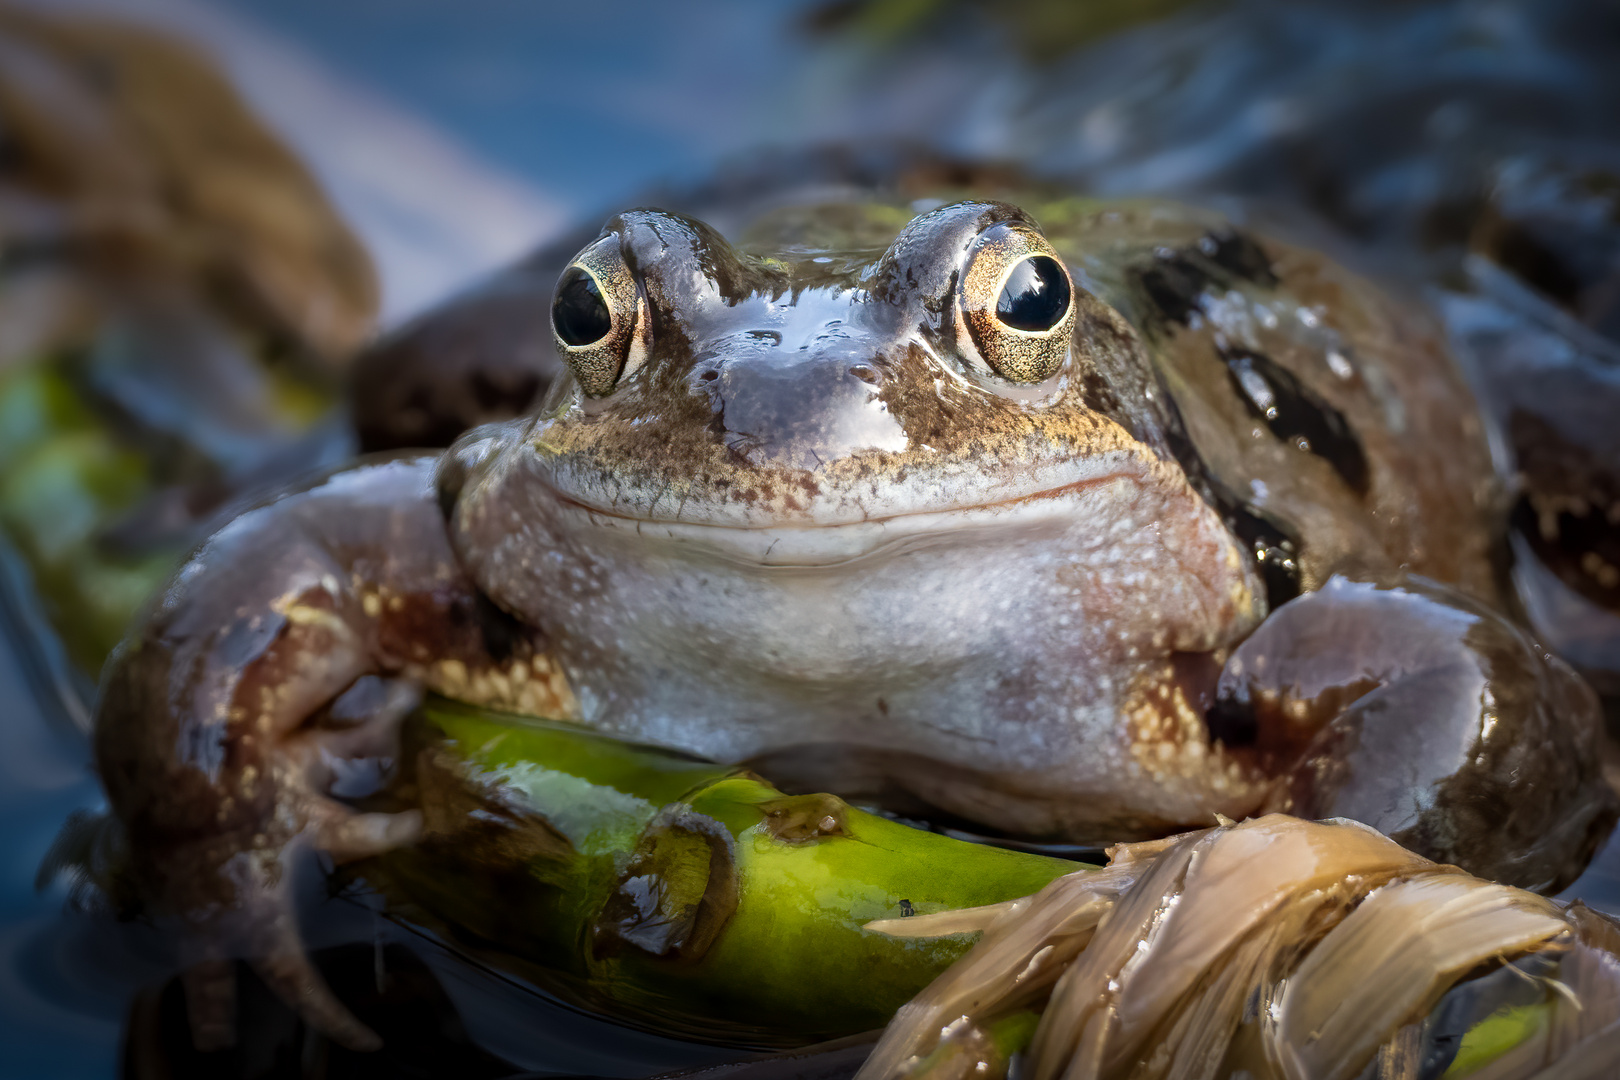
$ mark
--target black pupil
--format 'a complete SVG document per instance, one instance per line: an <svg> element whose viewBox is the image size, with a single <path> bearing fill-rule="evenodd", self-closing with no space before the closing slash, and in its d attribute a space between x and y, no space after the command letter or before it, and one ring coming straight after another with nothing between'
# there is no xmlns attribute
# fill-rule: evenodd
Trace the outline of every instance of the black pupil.
<svg viewBox="0 0 1620 1080"><path fill-rule="evenodd" d="M1022 260L1011 272L998 299L996 311L1000 321L1012 328L1028 331L1046 331L1056 325L1068 310L1070 299L1070 285L1062 267L1051 257L1039 255Z"/></svg>
<svg viewBox="0 0 1620 1080"><path fill-rule="evenodd" d="M553 305L553 321L557 335L565 344L575 347L589 345L603 338L611 328L611 314L594 279L580 266L571 266L563 274L558 285Z"/></svg>

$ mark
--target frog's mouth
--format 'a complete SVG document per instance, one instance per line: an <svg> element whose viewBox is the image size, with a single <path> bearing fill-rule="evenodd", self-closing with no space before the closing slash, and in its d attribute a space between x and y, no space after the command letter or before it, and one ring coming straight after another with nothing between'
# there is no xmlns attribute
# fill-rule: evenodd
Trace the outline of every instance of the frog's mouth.
<svg viewBox="0 0 1620 1080"><path fill-rule="evenodd" d="M1015 540L1025 535L1048 539L1053 529L1082 533L1081 542L1103 545L1123 530L1151 528L1165 519L1224 534L1224 529L1177 470L1135 447L1077 456L1070 447L1030 440L1019 455L915 450L899 454L871 450L830 462L821 470L758 468L706 461L682 468L679 462L609 459L594 452L542 450L526 458L528 480L546 505L535 509L567 530L598 536L621 533L641 545L680 545L763 566L820 566L860 558L896 544L985 543L992 533Z"/></svg>
<svg viewBox="0 0 1620 1080"><path fill-rule="evenodd" d="M946 501L908 506L889 501L865 515L794 513L780 520L741 519L705 506L684 514L687 503L670 503L676 514L656 513L662 500L654 503L651 514L633 505L605 505L552 487L559 511L584 525L631 534L637 543L665 543L699 548L741 563L783 568L832 566L903 548L942 545L979 546L994 536L1038 543L1058 532L1071 532L1079 521L1125 520L1135 516L1143 492L1139 477L1123 469L1034 490L1009 493L982 501Z"/></svg>

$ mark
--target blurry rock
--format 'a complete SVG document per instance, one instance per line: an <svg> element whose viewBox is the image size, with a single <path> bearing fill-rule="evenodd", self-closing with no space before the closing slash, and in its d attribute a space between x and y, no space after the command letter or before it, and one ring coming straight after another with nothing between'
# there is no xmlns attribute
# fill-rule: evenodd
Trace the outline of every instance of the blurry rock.
<svg viewBox="0 0 1620 1080"><path fill-rule="evenodd" d="M178 41L132 25L0 8L0 249L7 264L53 256L90 271L178 277L245 327L337 364L368 334L377 301L375 276L367 255L337 216L307 170L246 108L231 86L202 56Z"/></svg>
<svg viewBox="0 0 1620 1080"><path fill-rule="evenodd" d="M1620 341L1620 159L1581 165L1535 155L1508 160L1498 167L1473 237L1473 248L1509 270L1606 337Z"/></svg>
<svg viewBox="0 0 1620 1080"><path fill-rule="evenodd" d="M38 648L32 664L45 695L81 724L103 658L178 555L202 537L226 507L350 453L337 410L341 368L371 329L378 293L371 262L306 169L244 105L226 78L195 50L160 33L112 21L0 5L0 534L24 564L2 597Z"/></svg>

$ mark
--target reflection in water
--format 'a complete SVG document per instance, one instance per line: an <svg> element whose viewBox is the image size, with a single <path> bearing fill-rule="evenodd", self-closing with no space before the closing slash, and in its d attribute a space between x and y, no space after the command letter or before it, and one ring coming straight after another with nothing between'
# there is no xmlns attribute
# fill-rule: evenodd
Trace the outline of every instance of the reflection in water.
<svg viewBox="0 0 1620 1080"><path fill-rule="evenodd" d="M373 940L320 949L311 956L331 987L383 1040L383 1049L372 1054L350 1051L308 1028L243 964L238 964L237 1045L227 1050L203 1054L193 1048L182 985L177 977L147 982L129 1004L122 1053L122 1073L133 1080L250 1077L260 1080L307 1077L380 1078L502 1078L539 1072L549 1075L635 1076L729 1060L739 1054L645 1035L574 1012L523 985L473 969L440 944L389 923L381 923Z"/></svg>

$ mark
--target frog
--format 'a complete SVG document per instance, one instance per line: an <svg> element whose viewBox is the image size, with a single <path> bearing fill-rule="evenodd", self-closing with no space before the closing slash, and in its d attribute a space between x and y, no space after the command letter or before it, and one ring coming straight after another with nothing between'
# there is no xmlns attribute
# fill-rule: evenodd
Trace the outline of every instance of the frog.
<svg viewBox="0 0 1620 1080"><path fill-rule="evenodd" d="M397 760L399 723L424 690L753 768L788 790L827 791L1011 838L1105 845L1273 811L1365 821L1427 856L1513 883L1554 890L1576 873L1615 821L1598 699L1588 684L1509 618L1500 538L1506 503L1483 420L1430 317L1330 259L1213 212L1160 202L1107 202L1041 193L927 197L843 190L766 204L724 232L689 214L645 207L617 214L565 261L548 296L524 286L501 298L544 343L481 329L486 345L547 356L549 386L521 415L472 427L441 452L395 451L362 458L243 512L194 551L108 665L96 718L96 764L126 836L140 893L188 928L188 1000L199 1046L228 1029L230 956L243 955L313 1026L354 1047L376 1044L303 957L285 866L302 850L342 864L415 842L421 813L352 806Z"/></svg>

